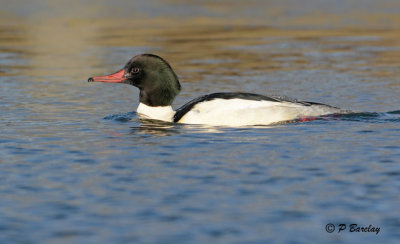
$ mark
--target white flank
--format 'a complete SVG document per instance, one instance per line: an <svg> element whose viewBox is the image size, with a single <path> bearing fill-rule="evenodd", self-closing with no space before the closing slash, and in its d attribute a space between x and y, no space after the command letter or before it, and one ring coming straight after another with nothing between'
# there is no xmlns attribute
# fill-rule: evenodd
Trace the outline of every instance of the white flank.
<svg viewBox="0 0 400 244"><path fill-rule="evenodd" d="M214 99L214 100L202 102L197 104L178 121L179 123L227 126L260 125L264 125L311 116L318 116L342 112L342 110L333 108L328 106L320 105L304 106L304 105L287 102L255 101L242 99Z"/></svg>
<svg viewBox="0 0 400 244"><path fill-rule="evenodd" d="M142 117L152 119L165 121L169 122L173 122L173 117L175 113L172 108L171 106L162 106L154 107L146 105L142 103L140 103L137 109L137 112L141 118Z"/></svg>

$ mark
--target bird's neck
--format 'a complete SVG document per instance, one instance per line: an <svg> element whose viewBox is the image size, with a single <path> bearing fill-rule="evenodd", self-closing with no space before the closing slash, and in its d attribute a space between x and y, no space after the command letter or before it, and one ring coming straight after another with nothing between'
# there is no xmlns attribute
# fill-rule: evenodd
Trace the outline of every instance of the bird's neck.
<svg viewBox="0 0 400 244"><path fill-rule="evenodd" d="M137 113L138 113L140 117L151 119L159 120L163 121L172 122L175 112L170 105L166 106L150 106L143 103L140 103L137 109Z"/></svg>

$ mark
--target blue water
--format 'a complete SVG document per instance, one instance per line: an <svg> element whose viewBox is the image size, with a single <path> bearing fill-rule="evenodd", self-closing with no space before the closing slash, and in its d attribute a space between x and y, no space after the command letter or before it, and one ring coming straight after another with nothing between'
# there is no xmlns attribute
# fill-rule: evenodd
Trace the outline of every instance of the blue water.
<svg viewBox="0 0 400 244"><path fill-rule="evenodd" d="M157 8L159 1L140 1L134 4L116 0L116 6L134 7L136 16L125 10L118 12L125 22L101 11L112 6L93 2L80 2L80 8L50 5L45 0L26 6L11 3L6 6L7 14L1 14L0 47L0 243L344 243L397 243L400 237L400 98L399 93L400 41L396 27L390 18L397 8L377 8L370 0L358 19L383 12L388 19L377 29L358 26L352 14L344 14L340 20L328 15L335 29L324 28L325 18L300 11L285 1L281 5L258 2L250 8L221 0L216 6L196 4L186 6ZM87 77L114 72L134 55L143 52L156 53L166 58L178 74L183 90L173 105L175 109L189 100L204 94L221 91L240 91L291 96L299 99L329 104L354 111L350 114L326 116L305 122L297 121L275 125L230 128L166 123L139 119L134 110L138 104L138 90L127 85L87 83ZM271 13L287 8L287 19L279 17L276 24L266 24L251 13L267 7ZM350 232L350 224L380 228L380 232ZM222 12L225 7L236 10L243 7L242 18ZM332 2L325 5L325 12L339 12L342 7ZM166 18L159 11L185 16L185 21ZM335 227L334 233L328 233L325 228L331 222ZM309 18L298 23L297 16L303 14ZM49 6L57 10L46 15L44 10ZM346 224L347 229L339 233L339 224ZM186 8L191 10L189 16L182 14ZM123 28L138 23L137 28ZM142 8L148 15L139 15ZM356 29L347 29L349 22Z"/></svg>

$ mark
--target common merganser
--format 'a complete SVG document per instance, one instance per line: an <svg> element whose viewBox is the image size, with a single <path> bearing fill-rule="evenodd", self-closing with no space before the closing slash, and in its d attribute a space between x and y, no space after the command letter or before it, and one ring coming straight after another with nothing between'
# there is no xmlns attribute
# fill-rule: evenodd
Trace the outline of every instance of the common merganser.
<svg viewBox="0 0 400 244"><path fill-rule="evenodd" d="M120 70L110 75L94 77L89 78L87 82L97 82L120 83L129 84L137 87L140 91L140 101L137 112L140 117L170 122L193 124L198 124L222 126L269 125L280 122L344 112L344 110L328 105L319 103L302 101L279 96L267 96L249 93L215 93L202 96L187 103L175 111L172 108L172 102L182 88L177 76L167 61L157 55L151 54L142 54L134 57Z"/></svg>

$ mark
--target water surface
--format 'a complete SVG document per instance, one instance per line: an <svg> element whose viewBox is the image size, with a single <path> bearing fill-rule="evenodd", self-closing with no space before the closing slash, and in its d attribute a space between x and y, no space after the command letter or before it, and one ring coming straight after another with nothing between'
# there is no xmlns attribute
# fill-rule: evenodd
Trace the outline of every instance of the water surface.
<svg viewBox="0 0 400 244"><path fill-rule="evenodd" d="M259 243L278 242L301 243L319 242L334 243L339 242L394 243L399 239L400 167L400 65L399 4L393 1L305 1L301 8L296 1L254 1L243 3L239 1L136 1L130 4L123 1L37 1L6 1L0 13L0 104L1 108L0 127L0 243ZM133 56L144 52L155 53L168 60L180 78L183 90L174 103L175 108L203 94L222 91L240 91L267 94L279 94L353 110L356 114L326 117L311 121L277 125L233 128L174 124L140 120L134 111L138 104L138 89L125 85L87 83L87 77L111 73L121 67ZM380 227L380 233L327 233L325 227L328 223Z"/></svg>

